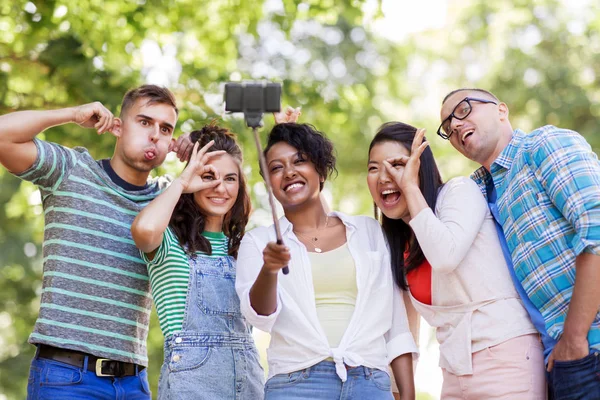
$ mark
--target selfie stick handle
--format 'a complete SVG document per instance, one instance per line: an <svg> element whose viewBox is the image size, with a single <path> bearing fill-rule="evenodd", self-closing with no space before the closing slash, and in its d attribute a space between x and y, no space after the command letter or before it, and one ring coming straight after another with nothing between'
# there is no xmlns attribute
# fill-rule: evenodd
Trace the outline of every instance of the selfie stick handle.
<svg viewBox="0 0 600 400"><path fill-rule="evenodd" d="M273 219L276 235L277 240L277 244L283 244L281 232L276 212L276 208L270 180L265 159L259 137L257 127L252 127L253 132L259 159L260 167L263 172L263 175L267 190L268 197ZM282 268L282 273L288 275L289 271L288 265Z"/></svg>

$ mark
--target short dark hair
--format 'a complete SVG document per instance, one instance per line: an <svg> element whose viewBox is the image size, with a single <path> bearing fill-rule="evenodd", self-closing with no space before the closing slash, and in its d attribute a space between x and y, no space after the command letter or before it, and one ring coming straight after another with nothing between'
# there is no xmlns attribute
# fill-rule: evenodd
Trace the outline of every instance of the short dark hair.
<svg viewBox="0 0 600 400"><path fill-rule="evenodd" d="M135 103L139 99L148 99L147 104L165 104L173 107L178 116L178 109L176 104L176 100L172 92L168 88L148 84L129 90L125 95L122 101L120 115L124 116L127 112Z"/></svg>
<svg viewBox="0 0 600 400"><path fill-rule="evenodd" d="M228 254L236 259L239 248L251 210L250 198L244 174L242 170L243 156L235 135L226 128L220 127L214 122L190 133L190 140L194 143L199 142L199 149L214 139L214 143L209 151L223 150L237 161L239 166L239 188L236 200L230 211L225 215L222 228L223 232L228 238ZM182 194L171 217L170 224L181 245L185 248L187 253L193 256L197 250L211 255L212 251L210 243L202 234L204 230L206 220L205 216L194 200L193 193Z"/></svg>
<svg viewBox="0 0 600 400"><path fill-rule="evenodd" d="M274 126L268 136L266 148L264 150L265 157L273 145L280 142L284 142L295 148L310 161L314 164L317 173L325 179L338 171L335 166L336 160L333 144L323 133L319 131L313 126L309 124L286 123L282 123ZM323 190L323 181L320 184L320 190ZM261 170L261 174L267 172Z"/></svg>
<svg viewBox="0 0 600 400"><path fill-rule="evenodd" d="M491 97L499 103L501 101L492 93L484 89L476 88L461 88L452 91L445 96L442 102L443 106L448 99L450 97L456 93L464 91L473 91L482 93L486 94Z"/></svg>
<svg viewBox="0 0 600 400"><path fill-rule="evenodd" d="M389 245L391 258L391 266L395 282L402 290L408 290L408 285L406 281L406 274L420 265L425 259L423 252L411 228L401 219L391 219L385 216L374 203L375 218L381 221L383 230ZM443 182L430 147L427 147L420 156L419 187L429 207L434 211L439 189L443 186ZM376 144L388 142L395 142L401 144L410 152L412 144L417 128L401 122L389 122L382 125L372 140L369 149L369 154ZM404 252L408 250L408 257L404 257Z"/></svg>

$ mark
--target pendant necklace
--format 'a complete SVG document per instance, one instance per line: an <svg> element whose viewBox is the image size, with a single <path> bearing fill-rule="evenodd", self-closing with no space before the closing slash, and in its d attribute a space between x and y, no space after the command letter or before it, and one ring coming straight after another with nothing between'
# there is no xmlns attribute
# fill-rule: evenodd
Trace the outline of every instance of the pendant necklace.
<svg viewBox="0 0 600 400"><path fill-rule="evenodd" d="M311 245L316 253L322 253L322 249L318 246L318 236L308 236L304 234L302 234L296 231L294 231L295 234L300 236L305 239L308 240ZM328 227L328 223L329 217L327 214L325 224L323 228L317 228L317 232Z"/></svg>

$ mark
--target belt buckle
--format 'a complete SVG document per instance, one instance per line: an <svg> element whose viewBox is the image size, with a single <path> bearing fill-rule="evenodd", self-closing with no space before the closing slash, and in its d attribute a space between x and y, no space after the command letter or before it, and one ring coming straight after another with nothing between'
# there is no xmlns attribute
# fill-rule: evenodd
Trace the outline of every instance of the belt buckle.
<svg viewBox="0 0 600 400"><path fill-rule="evenodd" d="M102 363L106 361L112 361L109 359L102 358L96 360L96 365L95 372L98 377L103 377L112 376L116 376L113 374L104 374L102 371Z"/></svg>

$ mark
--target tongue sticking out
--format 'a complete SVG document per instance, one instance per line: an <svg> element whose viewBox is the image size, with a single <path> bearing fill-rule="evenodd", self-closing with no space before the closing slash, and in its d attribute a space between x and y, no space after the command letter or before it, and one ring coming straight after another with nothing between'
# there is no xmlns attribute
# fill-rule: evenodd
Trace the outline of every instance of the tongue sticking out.
<svg viewBox="0 0 600 400"><path fill-rule="evenodd" d="M146 151L144 154L146 160L154 160L152 159L156 158L156 153L153 151Z"/></svg>

